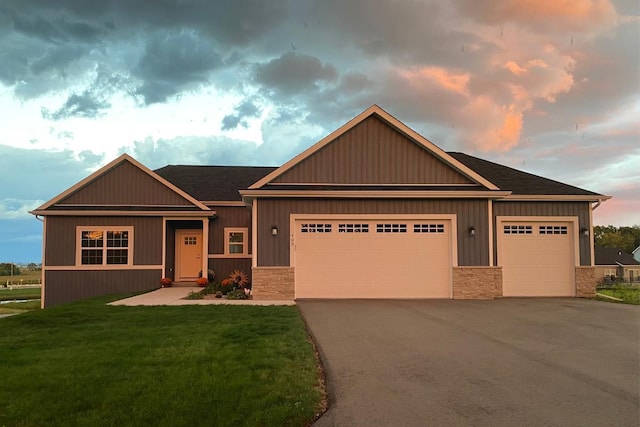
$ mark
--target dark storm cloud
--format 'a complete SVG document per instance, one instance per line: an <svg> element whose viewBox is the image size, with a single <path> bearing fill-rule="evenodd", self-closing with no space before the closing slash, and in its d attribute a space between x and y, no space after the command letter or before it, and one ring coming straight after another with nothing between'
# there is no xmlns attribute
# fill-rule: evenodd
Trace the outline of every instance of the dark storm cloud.
<svg viewBox="0 0 640 427"><path fill-rule="evenodd" d="M105 29L100 27L94 26L84 22L76 21L69 21L64 18L57 18L52 20L48 20L39 15L29 16L18 14L12 11L5 12L13 19L13 27L15 31L30 37L35 37L47 42L58 44L72 40L87 43L93 43L99 41Z"/></svg>
<svg viewBox="0 0 640 427"><path fill-rule="evenodd" d="M255 81L269 89L281 95L293 95L310 91L314 91L319 89L321 83L335 81L338 75L334 66L330 64L324 64L316 57L304 54L297 54L293 52L288 52L266 63L256 66L255 73Z"/></svg>
<svg viewBox="0 0 640 427"><path fill-rule="evenodd" d="M211 41L202 37L196 32L183 30L176 33L156 33L147 44L143 55L133 73L144 82L135 92L143 96L146 104L150 104L165 101L168 97L177 93L192 84L203 83L207 81L207 77L211 71L221 66L223 62Z"/></svg>
<svg viewBox="0 0 640 427"><path fill-rule="evenodd" d="M247 119L259 117L262 111L260 107L256 105L252 99L248 98L235 107L233 113L225 116L222 121L222 130L229 130L237 128L239 126L248 127Z"/></svg>
<svg viewBox="0 0 640 427"><path fill-rule="evenodd" d="M60 109L52 113L45 109L42 110L42 117L53 120L59 120L73 117L94 118L100 116L103 112L111 106L108 102L99 100L93 96L90 92L86 91L79 95L74 94L70 96Z"/></svg>

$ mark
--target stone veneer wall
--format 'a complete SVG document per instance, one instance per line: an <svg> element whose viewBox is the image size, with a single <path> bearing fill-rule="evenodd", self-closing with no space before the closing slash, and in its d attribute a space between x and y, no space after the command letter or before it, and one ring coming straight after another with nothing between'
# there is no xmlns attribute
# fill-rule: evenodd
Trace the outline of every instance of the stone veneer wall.
<svg viewBox="0 0 640 427"><path fill-rule="evenodd" d="M596 275L596 267L588 266L577 266L575 269L576 297L588 298L595 297L597 280Z"/></svg>
<svg viewBox="0 0 640 427"><path fill-rule="evenodd" d="M294 268L290 267L254 267L252 270L252 295L254 300L292 300L295 298L294 277Z"/></svg>
<svg viewBox="0 0 640 427"><path fill-rule="evenodd" d="M453 299L491 299L502 296L502 267L473 266L471 267L453 267Z"/></svg>

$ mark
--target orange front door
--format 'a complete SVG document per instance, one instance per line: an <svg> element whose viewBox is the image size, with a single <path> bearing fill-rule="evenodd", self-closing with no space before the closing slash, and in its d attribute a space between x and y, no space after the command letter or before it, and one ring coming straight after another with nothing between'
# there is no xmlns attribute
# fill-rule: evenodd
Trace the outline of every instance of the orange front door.
<svg viewBox="0 0 640 427"><path fill-rule="evenodd" d="M176 281L193 281L197 279L202 267L202 230L176 230Z"/></svg>

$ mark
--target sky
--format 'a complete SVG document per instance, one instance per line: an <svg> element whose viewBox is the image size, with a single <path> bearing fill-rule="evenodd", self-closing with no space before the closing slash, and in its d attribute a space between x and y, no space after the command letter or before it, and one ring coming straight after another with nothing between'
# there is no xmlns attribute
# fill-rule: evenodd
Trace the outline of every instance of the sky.
<svg viewBox="0 0 640 427"><path fill-rule="evenodd" d="M375 103L446 151L459 151L614 197L594 211L595 225L640 225L640 6L636 0L337 0L1 0L0 13L0 262L40 262L42 224L27 213L125 152L152 169L169 164L246 165L280 165Z"/></svg>

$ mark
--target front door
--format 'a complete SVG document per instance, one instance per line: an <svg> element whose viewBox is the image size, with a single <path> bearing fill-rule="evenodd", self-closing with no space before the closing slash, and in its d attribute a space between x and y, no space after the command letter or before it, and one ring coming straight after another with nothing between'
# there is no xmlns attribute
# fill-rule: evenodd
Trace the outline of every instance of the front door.
<svg viewBox="0 0 640 427"><path fill-rule="evenodd" d="M176 281L193 281L198 278L202 267L202 230L176 230Z"/></svg>

